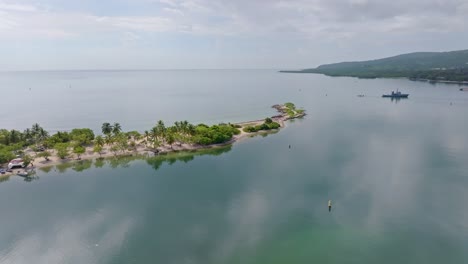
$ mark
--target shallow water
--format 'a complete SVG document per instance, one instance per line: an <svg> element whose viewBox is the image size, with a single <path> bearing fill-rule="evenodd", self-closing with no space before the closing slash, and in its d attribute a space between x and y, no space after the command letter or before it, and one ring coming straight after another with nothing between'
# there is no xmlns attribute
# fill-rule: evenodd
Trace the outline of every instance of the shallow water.
<svg viewBox="0 0 468 264"><path fill-rule="evenodd" d="M160 71L156 72L86 72L0 73L0 90L14 89L25 93L22 99L4 101L0 115L1 127L23 129L36 121L49 130L64 130L80 126L98 129L103 121L120 122L124 129L148 130L159 118L170 122L183 119L196 123L234 122L262 118L275 113L269 106L290 100L308 111L306 118L293 121L279 133L246 139L230 147L196 153L183 153L149 159L128 159L85 162L38 172L38 179L28 182L19 177L13 177L0 183L0 263L351 263L468 263L468 177L468 118L468 93L458 92L459 86L439 85L396 79L361 80L350 78L334 78L305 74L281 74L270 71ZM409 100L394 101L380 98L381 94L397 88L410 94ZM327 200L333 199L333 211L328 213Z"/></svg>

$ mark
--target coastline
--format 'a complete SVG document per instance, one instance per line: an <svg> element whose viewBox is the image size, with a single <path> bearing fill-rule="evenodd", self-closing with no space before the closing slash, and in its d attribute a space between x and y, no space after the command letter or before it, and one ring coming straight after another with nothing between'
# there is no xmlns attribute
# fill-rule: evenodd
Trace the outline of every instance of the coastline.
<svg viewBox="0 0 468 264"><path fill-rule="evenodd" d="M277 131L286 126L286 121L292 119L304 117L307 113L303 112L299 113L295 112L295 115L288 114L288 108L284 105L273 105L272 108L275 108L280 114L270 117L272 121L276 122L281 126L277 129L267 130L262 130L254 132L246 132L242 129L248 126L255 126L263 124L265 119L246 121L235 123L233 125L237 126L240 132L238 135L234 135L230 140L222 143L205 145L184 143L180 143L172 145L165 144L159 147L157 153L145 146L141 140L137 142L135 149L131 151L125 151L121 153L115 153L111 151L111 146L104 146L101 153L97 153L93 151L93 145L85 146L85 152L78 158L68 157L64 159L60 159L57 155L57 151L53 149L48 150L51 154L48 160L40 157L36 157L37 153L30 148L26 149L24 153L34 157L30 165L26 168L15 168L10 172L0 175L0 179L6 178L17 175L19 172L23 172L27 169L37 169L86 160L91 160L115 157L136 156L152 156L163 155L175 152L191 152L199 150L210 149L228 146L249 137L267 133Z"/></svg>
<svg viewBox="0 0 468 264"><path fill-rule="evenodd" d="M361 79L406 79L412 81L427 82L433 84L440 83L461 85L468 85L468 81L461 81L439 80L429 79L419 78L415 78L407 76L383 77L385 76L370 76L370 77L355 75L349 75L343 74L345 75L335 74L327 74L327 73L311 71L299 70L293 71L295 70L280 70L279 73L288 73L309 74L321 74L330 77L349 77Z"/></svg>

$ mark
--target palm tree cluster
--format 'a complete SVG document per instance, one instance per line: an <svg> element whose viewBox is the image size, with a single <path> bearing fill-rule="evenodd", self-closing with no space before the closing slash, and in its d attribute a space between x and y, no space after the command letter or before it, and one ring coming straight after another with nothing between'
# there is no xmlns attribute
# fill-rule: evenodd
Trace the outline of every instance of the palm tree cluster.
<svg viewBox="0 0 468 264"><path fill-rule="evenodd" d="M0 144L7 145L7 146L13 144L24 142L26 145L37 144L43 141L49 137L49 133L45 130L37 123L30 128L25 129L23 133L17 130L10 130L10 131L3 129L0 132Z"/></svg>
<svg viewBox="0 0 468 264"><path fill-rule="evenodd" d="M145 131L143 137L143 142L145 146L151 149L155 152L157 152L158 147L167 144L172 148L174 143L178 143L180 145L184 143L193 143L192 138L195 134L196 130L195 126L191 124L187 121L175 121L174 126L166 127L163 121L159 120L155 126L150 129L150 131Z"/></svg>

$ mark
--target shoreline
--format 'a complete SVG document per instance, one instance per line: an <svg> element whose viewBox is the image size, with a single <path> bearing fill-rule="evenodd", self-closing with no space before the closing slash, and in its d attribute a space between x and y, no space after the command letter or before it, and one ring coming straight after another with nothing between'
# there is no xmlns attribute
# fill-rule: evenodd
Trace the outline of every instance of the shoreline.
<svg viewBox="0 0 468 264"><path fill-rule="evenodd" d="M233 135L231 139L222 143L205 145L184 143L173 144L172 146L165 144L158 148L158 152L155 152L146 147L141 141L137 142L135 149L131 151L126 151L119 153L113 153L110 146L104 146L101 154L97 153L93 151L93 145L85 146L85 152L78 158L68 157L64 159L57 158L57 151L53 149L48 150L51 154L48 161L43 158L36 157L37 153L29 148L27 148L24 153L34 157L30 165L25 168L16 168L11 171L0 175L0 179L17 175L19 172L23 172L28 169L37 169L86 160L93 160L103 158L122 157L131 155L132 156L156 156L176 152L194 152L200 150L224 147L233 144L246 138L271 132L278 131L286 126L285 121L304 117L306 115L305 111L301 113L296 113L292 116L287 113L288 108L284 105L273 105L272 108L275 108L280 114L270 117L272 121L276 122L281 126L277 129L267 130L262 130L254 132L246 132L242 129L248 126L262 125L265 119L255 120L233 123L233 125L238 126L240 133L237 135Z"/></svg>
<svg viewBox="0 0 468 264"><path fill-rule="evenodd" d="M301 71L301 70L296 71L292 70L280 70L279 73L288 73L309 74L319 74L330 77L348 77L362 79L406 79L412 81L425 82L433 84L441 83L444 84L453 84L461 86L466 85L468 85L468 81L462 81L440 80L435 80L420 78L414 78L407 76L391 77L375 76L371 77L367 77L352 75L335 75L318 72Z"/></svg>

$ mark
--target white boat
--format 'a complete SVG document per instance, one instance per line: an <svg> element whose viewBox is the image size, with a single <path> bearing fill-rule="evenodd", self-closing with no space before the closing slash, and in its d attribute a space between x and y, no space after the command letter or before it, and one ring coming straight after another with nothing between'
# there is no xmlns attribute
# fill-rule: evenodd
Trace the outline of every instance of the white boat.
<svg viewBox="0 0 468 264"><path fill-rule="evenodd" d="M25 171L21 171L23 172L17 172L17 175L23 177L28 177L29 175L29 173Z"/></svg>
<svg viewBox="0 0 468 264"><path fill-rule="evenodd" d="M8 169L11 169L16 167L20 167L24 168L25 167L24 164L23 160L21 158L18 158L11 160L8 165Z"/></svg>
<svg viewBox="0 0 468 264"><path fill-rule="evenodd" d="M17 175L23 177L28 177L35 174L35 169L33 168L29 168L31 169L26 169L22 171L17 172Z"/></svg>

